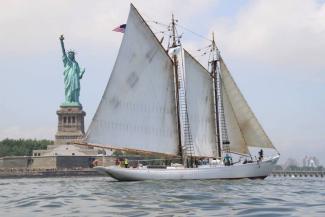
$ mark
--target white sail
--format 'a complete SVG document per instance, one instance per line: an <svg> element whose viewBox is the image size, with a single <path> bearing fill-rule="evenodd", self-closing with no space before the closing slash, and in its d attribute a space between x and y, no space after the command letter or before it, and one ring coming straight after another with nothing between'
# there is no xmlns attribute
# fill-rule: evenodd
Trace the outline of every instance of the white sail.
<svg viewBox="0 0 325 217"><path fill-rule="evenodd" d="M257 119L247 103L239 89L222 59L221 59L220 63L221 71L221 76L226 95L227 95L226 100L227 102L227 96L231 108L236 118L237 123L240 129L240 131L247 146L266 148L275 148L270 140L259 123ZM230 141L232 146L233 143L236 146L234 141ZM226 109L229 110L229 108Z"/></svg>
<svg viewBox="0 0 325 217"><path fill-rule="evenodd" d="M245 142L245 140L240 128L233 108L231 104L226 90L223 84L221 84L222 88L222 95L224 110L225 119L228 138L230 142L229 147L230 145L230 152L244 154L249 154L249 151L247 146Z"/></svg>
<svg viewBox="0 0 325 217"><path fill-rule="evenodd" d="M217 154L216 138L215 123L214 104L213 95L213 86L211 77L206 69L191 56L188 52L184 51L185 69L186 74L185 78L186 82L186 96L187 100L189 121L192 135L194 151L194 156L216 156Z"/></svg>
<svg viewBox="0 0 325 217"><path fill-rule="evenodd" d="M177 154L178 150L178 136L176 112L173 69L172 61L148 26L135 8L131 5L125 32L118 56L105 91L99 106L87 132L87 143L110 145L114 147L118 147L164 153L169 154Z"/></svg>

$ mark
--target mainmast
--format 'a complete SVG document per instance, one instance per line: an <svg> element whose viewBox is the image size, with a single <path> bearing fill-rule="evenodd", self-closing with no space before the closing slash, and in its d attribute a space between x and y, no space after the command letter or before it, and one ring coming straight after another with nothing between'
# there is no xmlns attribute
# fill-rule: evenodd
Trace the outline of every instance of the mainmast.
<svg viewBox="0 0 325 217"><path fill-rule="evenodd" d="M213 79L215 103L215 114L216 130L217 144L218 158L221 159L221 147L220 128L220 124L219 105L219 98L220 100L219 94L219 90L218 92L219 86L219 74L217 69L218 65L219 57L219 52L216 46L214 38L214 33L212 33L212 49L211 47L212 53L211 70L211 74Z"/></svg>
<svg viewBox="0 0 325 217"><path fill-rule="evenodd" d="M179 154L182 158L183 160L182 141L181 131L181 127L180 123L181 123L179 111L179 91L178 72L178 60L177 55L173 55L174 69L174 75L175 87L176 105L177 124L179 140L178 149ZM171 48L175 48L179 45L177 45L176 36L176 27L175 23L174 14L172 14L172 44Z"/></svg>
<svg viewBox="0 0 325 217"><path fill-rule="evenodd" d="M171 52L174 63L174 72L175 86L177 117L178 122L177 124L179 136L179 153L182 158L183 164L188 167L193 167L193 155L194 151L192 137L189 120L187 108L186 96L185 79L184 64L183 66L182 52L180 40L180 37L177 35L176 24L177 21L174 19L174 15L172 15L172 20L171 27L172 33L171 38L172 36L172 41Z"/></svg>
<svg viewBox="0 0 325 217"><path fill-rule="evenodd" d="M211 47L212 54L211 69L211 73L213 80L214 91L215 101L215 111L216 131L217 143L218 157L221 158L221 156L222 150L229 154L230 151L229 142L225 120L224 107L223 108L222 89L221 75L220 60L221 60L220 53L216 45L214 38L214 33L212 33L212 49ZM221 145L222 142L222 147Z"/></svg>

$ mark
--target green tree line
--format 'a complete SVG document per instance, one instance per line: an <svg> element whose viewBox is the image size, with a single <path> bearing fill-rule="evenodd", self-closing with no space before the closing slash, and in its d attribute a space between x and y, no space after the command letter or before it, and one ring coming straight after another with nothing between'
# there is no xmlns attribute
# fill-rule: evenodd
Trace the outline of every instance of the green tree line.
<svg viewBox="0 0 325 217"><path fill-rule="evenodd" d="M31 156L33 150L42 149L46 149L48 145L50 145L54 143L54 142L50 140L46 140L26 139L5 139L1 141L0 142L0 157L9 156Z"/></svg>

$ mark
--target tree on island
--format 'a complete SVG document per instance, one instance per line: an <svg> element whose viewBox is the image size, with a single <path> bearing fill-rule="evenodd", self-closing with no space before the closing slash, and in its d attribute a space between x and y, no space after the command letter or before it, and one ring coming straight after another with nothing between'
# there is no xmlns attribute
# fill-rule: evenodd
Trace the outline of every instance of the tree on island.
<svg viewBox="0 0 325 217"><path fill-rule="evenodd" d="M33 151L33 150L46 149L48 145L54 144L54 142L49 140L45 140L27 139L5 139L1 141L0 142L0 157L9 156L31 156Z"/></svg>

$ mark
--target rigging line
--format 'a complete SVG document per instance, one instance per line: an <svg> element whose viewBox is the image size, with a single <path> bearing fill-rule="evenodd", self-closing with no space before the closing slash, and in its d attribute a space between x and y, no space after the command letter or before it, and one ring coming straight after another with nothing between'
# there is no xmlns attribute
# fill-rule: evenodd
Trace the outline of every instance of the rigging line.
<svg viewBox="0 0 325 217"><path fill-rule="evenodd" d="M159 21L149 20L145 20L146 22L150 22L155 24L167 27L171 26L163 23L157 22Z"/></svg>
<svg viewBox="0 0 325 217"><path fill-rule="evenodd" d="M169 34L164 31L157 31L159 32L154 32L154 34L158 34L169 35Z"/></svg>
<svg viewBox="0 0 325 217"><path fill-rule="evenodd" d="M189 53L194 53L197 55L191 55L196 58L198 57L201 57L207 55L209 53L210 53L208 48L210 47L205 47L207 48L193 49L187 49L187 51L191 52Z"/></svg>
<svg viewBox="0 0 325 217"><path fill-rule="evenodd" d="M211 45L208 45L208 46L197 49L196 51L202 51L207 50L211 48Z"/></svg>
<svg viewBox="0 0 325 217"><path fill-rule="evenodd" d="M201 58L205 55L192 55L195 59Z"/></svg>
<svg viewBox="0 0 325 217"><path fill-rule="evenodd" d="M149 27L153 30L158 31L162 31L166 32L169 31L164 28L163 27L163 31L162 28L158 28L157 26L151 25L148 24Z"/></svg>
<svg viewBox="0 0 325 217"><path fill-rule="evenodd" d="M186 27L179 24L177 24L177 25L185 30L189 31L190 32L198 37L199 37L208 41L211 42L211 40L204 36L193 31Z"/></svg>
<svg viewBox="0 0 325 217"><path fill-rule="evenodd" d="M212 41L208 38L200 34L199 34L184 26L179 24L180 23L174 23L177 25L185 30L186 30L191 33L197 36L198 37L202 38L210 42ZM156 24L165 26L166 27L170 27L170 24L168 25L154 20L150 19L151 18L145 14L142 15L145 15L148 19L149 17L149 20L144 20L147 22L151 22Z"/></svg>
<svg viewBox="0 0 325 217"><path fill-rule="evenodd" d="M146 17L148 19L145 19L145 22L148 22L146 23L150 22L160 25L161 25L169 27L170 25L169 23L168 25L154 20L149 16L146 14L142 12L142 16Z"/></svg>
<svg viewBox="0 0 325 217"><path fill-rule="evenodd" d="M156 36L156 34L160 34L167 35L169 31L169 29L163 28L163 29L153 25L148 24L149 27L155 32L153 32Z"/></svg>
<svg viewBox="0 0 325 217"><path fill-rule="evenodd" d="M202 35L195 32L184 26L179 24L180 23L176 23L176 25L180 26L179 27L184 29L184 30L188 31L193 34L197 36L198 37L202 38L210 42L212 41L208 38ZM163 23L161 23L157 21L152 20L148 20L148 22L152 22L156 24L161 25L168 27L171 26Z"/></svg>

